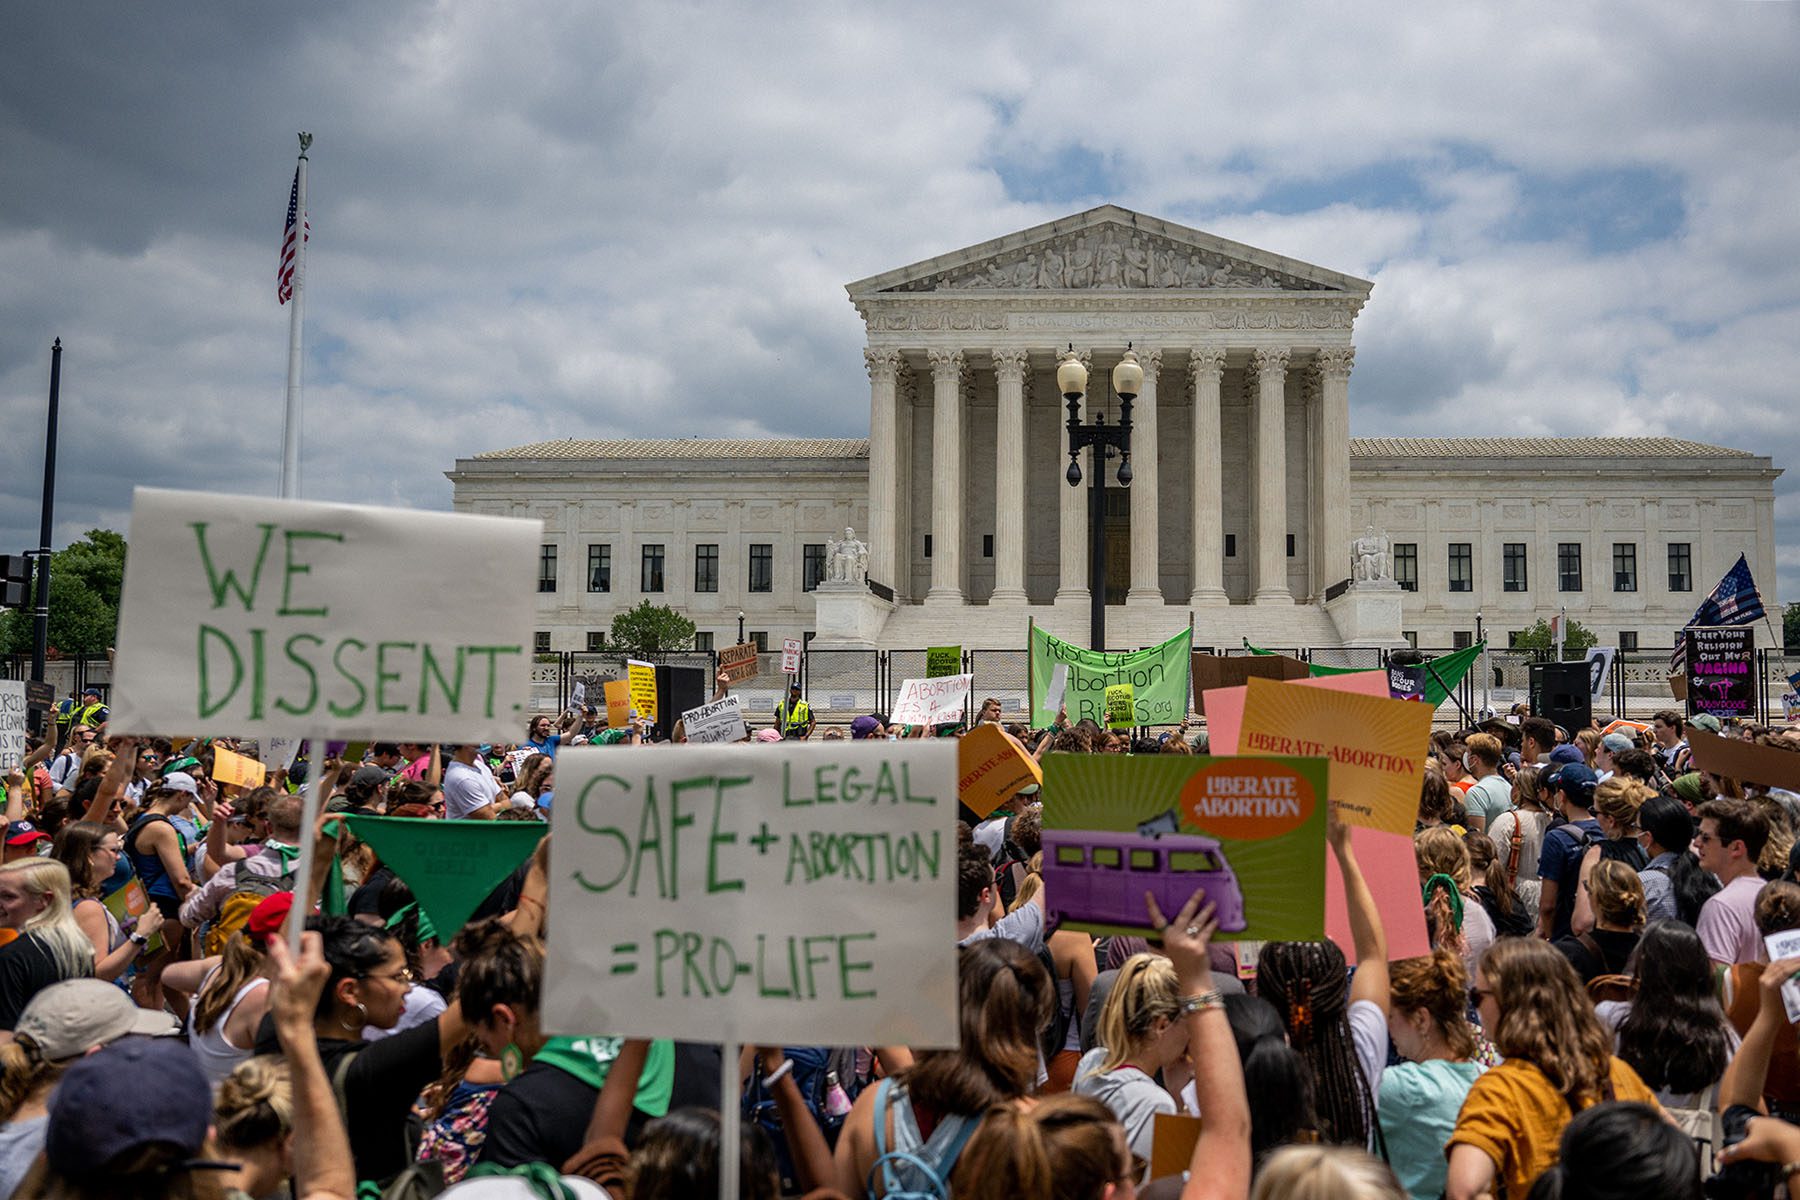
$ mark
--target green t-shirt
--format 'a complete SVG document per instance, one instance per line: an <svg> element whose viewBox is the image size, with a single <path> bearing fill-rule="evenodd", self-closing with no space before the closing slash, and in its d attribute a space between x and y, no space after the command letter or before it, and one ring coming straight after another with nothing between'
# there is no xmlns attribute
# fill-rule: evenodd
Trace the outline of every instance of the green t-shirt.
<svg viewBox="0 0 1800 1200"><path fill-rule="evenodd" d="M1445 1190L1447 1167L1445 1147L1454 1129L1460 1108L1483 1067L1474 1061L1431 1060L1424 1062L1404 1062L1383 1070L1379 1083L1378 1115L1390 1164L1414 1200L1436 1200Z"/></svg>
<svg viewBox="0 0 1800 1200"><path fill-rule="evenodd" d="M556 1037L549 1040L533 1059L556 1066L597 1089L601 1087L623 1041L616 1037L570 1038ZM652 1117L666 1116L671 1099L674 1068L673 1042L665 1039L658 1039L651 1042L633 1103L634 1107Z"/></svg>

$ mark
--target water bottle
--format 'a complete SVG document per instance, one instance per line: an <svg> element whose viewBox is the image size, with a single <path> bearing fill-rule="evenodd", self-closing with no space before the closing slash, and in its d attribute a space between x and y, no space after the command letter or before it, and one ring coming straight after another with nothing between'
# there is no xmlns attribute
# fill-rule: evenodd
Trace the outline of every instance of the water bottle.
<svg viewBox="0 0 1800 1200"><path fill-rule="evenodd" d="M843 1117L850 1113L854 1105L841 1085L835 1070L827 1073L824 1104L827 1115L831 1117Z"/></svg>

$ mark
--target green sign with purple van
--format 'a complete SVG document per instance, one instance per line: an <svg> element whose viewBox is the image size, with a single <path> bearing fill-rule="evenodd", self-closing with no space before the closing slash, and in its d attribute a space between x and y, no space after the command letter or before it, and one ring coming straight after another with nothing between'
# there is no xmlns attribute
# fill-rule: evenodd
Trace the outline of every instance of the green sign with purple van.
<svg viewBox="0 0 1800 1200"><path fill-rule="evenodd" d="M1046 908L1067 926L1096 933L1152 934L1144 896L1153 895L1164 914L1173 914L1198 889L1216 906L1220 940L1318 940L1324 936L1324 867L1328 760L1321 758L1214 757L1175 755L1127 756L1052 754L1044 761L1042 850Z"/></svg>

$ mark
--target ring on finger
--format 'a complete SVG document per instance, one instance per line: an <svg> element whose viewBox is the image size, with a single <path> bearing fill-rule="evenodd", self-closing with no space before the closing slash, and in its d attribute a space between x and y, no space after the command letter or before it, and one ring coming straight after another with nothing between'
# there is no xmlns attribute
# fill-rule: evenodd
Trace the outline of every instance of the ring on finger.
<svg viewBox="0 0 1800 1200"><path fill-rule="evenodd" d="M1185 929L1185 934L1190 937L1198 936L1201 928L1196 924L1190 924Z"/></svg>

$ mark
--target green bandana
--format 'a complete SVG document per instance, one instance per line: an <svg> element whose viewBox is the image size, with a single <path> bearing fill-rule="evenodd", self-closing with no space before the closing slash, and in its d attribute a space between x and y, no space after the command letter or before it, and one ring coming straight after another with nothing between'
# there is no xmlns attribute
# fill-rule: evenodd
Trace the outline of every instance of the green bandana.
<svg viewBox="0 0 1800 1200"><path fill-rule="evenodd" d="M1424 901L1428 905L1434 891L1441 888L1448 894L1454 927L1458 932L1463 928L1464 908L1463 899L1453 878L1447 874L1438 873L1430 876L1423 885L1422 892Z"/></svg>
<svg viewBox="0 0 1800 1200"><path fill-rule="evenodd" d="M535 1055L534 1061L554 1066L597 1089L602 1085L624 1039L613 1037L580 1038L554 1037ZM674 1068L673 1043L663 1038L651 1042L633 1106L652 1118L666 1115L671 1099Z"/></svg>
<svg viewBox="0 0 1800 1200"><path fill-rule="evenodd" d="M344 816L352 833L373 848L384 864L407 884L441 939L455 936L479 905L529 857L546 832L540 823L421 819L400 817Z"/></svg>
<svg viewBox="0 0 1800 1200"><path fill-rule="evenodd" d="M399 909L386 920L386 928L392 930L402 924L406 917L418 911L417 937L420 942L438 939L438 935L428 916L420 908L416 900Z"/></svg>

